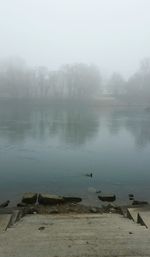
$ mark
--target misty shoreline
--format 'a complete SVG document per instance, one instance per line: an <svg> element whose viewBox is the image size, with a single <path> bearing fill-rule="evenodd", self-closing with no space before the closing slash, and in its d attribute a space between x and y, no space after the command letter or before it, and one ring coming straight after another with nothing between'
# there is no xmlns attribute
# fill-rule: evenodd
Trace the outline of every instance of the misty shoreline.
<svg viewBox="0 0 150 257"><path fill-rule="evenodd" d="M29 105L46 106L50 105L59 106L72 106L77 107L77 108L81 106L98 107L122 107L150 107L150 103L149 102L145 103L133 103L135 102L130 103L123 101L122 102L114 99L113 101L111 97L109 98L111 99L105 97L101 97L101 99L97 100L98 99L94 100L88 99L90 100L78 99L64 99L62 100L61 98L51 99L46 99L38 98L40 99L24 98L14 98L0 97L0 106L1 104L8 105L6 104L13 105L23 105L21 106Z"/></svg>

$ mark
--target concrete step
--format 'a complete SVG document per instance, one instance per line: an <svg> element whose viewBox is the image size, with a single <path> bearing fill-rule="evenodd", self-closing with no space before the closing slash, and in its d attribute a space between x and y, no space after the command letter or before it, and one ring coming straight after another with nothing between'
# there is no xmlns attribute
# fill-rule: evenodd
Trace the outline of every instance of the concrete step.
<svg viewBox="0 0 150 257"><path fill-rule="evenodd" d="M4 231L9 227L10 227L19 220L20 220L23 215L21 210L17 209L15 210L11 208L4 208L2 209L1 207L0 212L0 231Z"/></svg>
<svg viewBox="0 0 150 257"><path fill-rule="evenodd" d="M137 219L137 222L141 224L142 225L146 226L146 228L150 228L150 211L145 211L147 210L143 211L145 210L141 211L139 211Z"/></svg>
<svg viewBox="0 0 150 257"><path fill-rule="evenodd" d="M127 211L127 218L131 219L135 222L137 223L137 219L139 211L139 209L137 208L128 208Z"/></svg>
<svg viewBox="0 0 150 257"><path fill-rule="evenodd" d="M84 215L58 215L48 215L32 214L24 216L21 222L19 222L5 233L0 235L0 256L4 257L8 257L12 256L17 257L27 257L25 256L39 257L43 256L52 257L56 256L63 257L69 256L70 257L99 257L97 256L105 257L116 256L114 257L128 256L132 257L141 256L150 256L150 231L144 227L137 224L133 221L125 218L121 215L117 214L102 214L92 215L88 214Z"/></svg>
<svg viewBox="0 0 150 257"><path fill-rule="evenodd" d="M10 222L12 214L0 214L0 232L6 231L7 228Z"/></svg>
<svg viewBox="0 0 150 257"><path fill-rule="evenodd" d="M13 210L10 221L8 227L10 227L14 225L17 221L19 221L22 216L22 212L19 210Z"/></svg>
<svg viewBox="0 0 150 257"><path fill-rule="evenodd" d="M127 210L127 218L131 219L135 222L145 226L145 227L150 228L150 206L145 206L143 207L139 206L141 207L137 207L129 208Z"/></svg>

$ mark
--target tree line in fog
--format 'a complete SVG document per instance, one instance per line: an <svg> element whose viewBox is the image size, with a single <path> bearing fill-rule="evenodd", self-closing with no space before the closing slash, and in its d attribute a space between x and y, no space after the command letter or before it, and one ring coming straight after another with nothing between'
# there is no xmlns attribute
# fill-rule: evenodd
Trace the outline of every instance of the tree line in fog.
<svg viewBox="0 0 150 257"><path fill-rule="evenodd" d="M108 78L103 78L99 70L96 66L78 63L80 64L65 65L58 70L52 71L45 67L29 68L22 59L8 60L4 60L0 62L0 98L16 98L23 99L21 98L44 99L83 99L87 100L92 99L99 100L103 97L111 98L119 101L123 101L129 103L148 103L150 100L150 59L148 58L142 61L137 71L128 79L124 79L122 75L118 73L114 73Z"/></svg>

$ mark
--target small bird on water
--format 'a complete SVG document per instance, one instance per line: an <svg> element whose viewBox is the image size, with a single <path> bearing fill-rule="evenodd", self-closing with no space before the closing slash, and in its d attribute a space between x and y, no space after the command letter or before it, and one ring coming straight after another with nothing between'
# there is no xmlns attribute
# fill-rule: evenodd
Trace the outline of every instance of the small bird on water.
<svg viewBox="0 0 150 257"><path fill-rule="evenodd" d="M86 174L87 177L91 177L92 178L93 177L93 173L89 173L91 174Z"/></svg>

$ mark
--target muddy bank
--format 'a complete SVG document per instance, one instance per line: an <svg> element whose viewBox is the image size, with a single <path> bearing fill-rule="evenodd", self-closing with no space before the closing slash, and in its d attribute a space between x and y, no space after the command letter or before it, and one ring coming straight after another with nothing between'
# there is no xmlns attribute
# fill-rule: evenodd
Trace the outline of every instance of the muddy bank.
<svg viewBox="0 0 150 257"><path fill-rule="evenodd" d="M25 215L28 214L69 214L76 214L97 213L101 214L106 213L121 213L121 206L118 206L114 204L107 204L100 207L94 206L96 207L90 206L86 206L82 204L76 203L65 203L65 204L47 205L27 205L24 207L17 207L17 209L21 210Z"/></svg>
<svg viewBox="0 0 150 257"><path fill-rule="evenodd" d="M79 214L86 213L121 213L124 205L119 205L116 201L116 195L112 194L103 194L99 192L98 193L97 198L100 200L101 204L100 206L87 205L83 204L82 199L82 198L74 196L69 197L49 194L48 193L42 194L44 193L39 193L27 192L29 193L24 193L22 197L20 202L14 206L9 207L8 204L9 206L10 201L8 200L0 204L0 210L1 214L5 209L7 214L7 210L19 210L24 214L58 214L75 213ZM148 202L144 201L140 201L136 200L133 194L129 194L128 196L130 201L129 207L143 206L148 205Z"/></svg>

